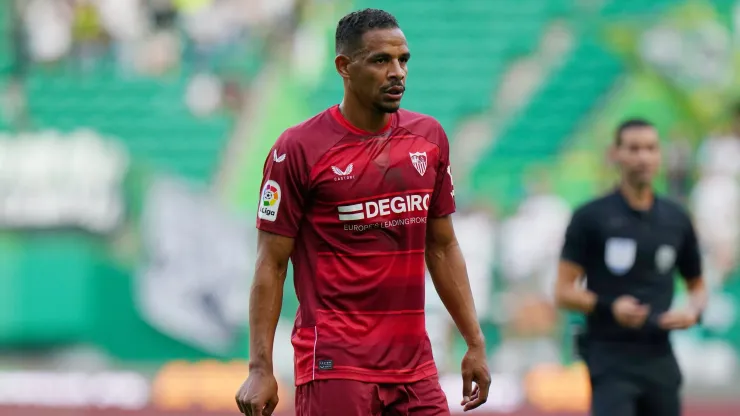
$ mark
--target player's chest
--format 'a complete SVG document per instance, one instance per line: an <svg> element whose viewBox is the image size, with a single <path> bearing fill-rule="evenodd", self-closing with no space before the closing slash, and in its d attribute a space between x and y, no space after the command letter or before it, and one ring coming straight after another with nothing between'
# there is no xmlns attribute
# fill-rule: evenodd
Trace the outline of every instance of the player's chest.
<svg viewBox="0 0 740 416"><path fill-rule="evenodd" d="M613 274L622 275L634 270L642 273L664 275L672 273L675 267L678 253L683 245L683 229L680 224L663 221L646 221L616 217L616 219L606 221L601 231L599 241L599 248L603 250L603 259L605 267Z"/></svg>
<svg viewBox="0 0 740 416"><path fill-rule="evenodd" d="M390 197L400 194L432 194L438 173L439 159L439 147L419 137L403 139L374 139L336 147L325 156L315 168L312 183L312 193L315 201L321 203L331 203L374 198Z"/></svg>

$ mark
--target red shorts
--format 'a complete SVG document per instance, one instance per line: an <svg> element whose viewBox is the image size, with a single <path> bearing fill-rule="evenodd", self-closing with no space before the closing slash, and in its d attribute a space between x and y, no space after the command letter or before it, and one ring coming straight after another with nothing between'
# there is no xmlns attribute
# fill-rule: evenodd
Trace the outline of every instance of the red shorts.
<svg viewBox="0 0 740 416"><path fill-rule="evenodd" d="M295 398L296 416L450 416L446 397L440 386L437 375L409 384L379 384L340 379L324 380L317 380L298 386Z"/></svg>

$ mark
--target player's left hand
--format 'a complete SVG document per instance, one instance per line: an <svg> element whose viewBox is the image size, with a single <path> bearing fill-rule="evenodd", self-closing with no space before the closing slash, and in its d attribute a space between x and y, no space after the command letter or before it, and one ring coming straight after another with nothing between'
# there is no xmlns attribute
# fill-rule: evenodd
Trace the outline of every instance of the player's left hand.
<svg viewBox="0 0 740 416"><path fill-rule="evenodd" d="M676 330L687 329L695 325L698 320L698 313L695 311L689 308L685 309L672 310L664 313L660 316L658 322L660 327L665 330Z"/></svg>
<svg viewBox="0 0 740 416"><path fill-rule="evenodd" d="M491 380L490 372L488 368L485 352L485 346L479 347L469 347L462 361L463 393L463 399L460 405L464 406L464 411L468 411L476 408L483 404L487 401Z"/></svg>

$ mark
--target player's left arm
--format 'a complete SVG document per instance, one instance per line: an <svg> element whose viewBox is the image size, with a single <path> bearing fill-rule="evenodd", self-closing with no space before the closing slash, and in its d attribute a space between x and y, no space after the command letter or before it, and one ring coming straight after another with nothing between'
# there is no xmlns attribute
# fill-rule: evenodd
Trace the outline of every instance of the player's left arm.
<svg viewBox="0 0 740 416"><path fill-rule="evenodd" d="M437 177L432 201L430 205L425 252L427 266L436 290L469 347L462 364L463 388L463 400L461 404L468 410L473 409L486 402L490 385L490 372L487 366L484 338L478 321L464 259L454 231L451 215L455 210L453 183L449 160L449 146L443 130L438 126L440 152L437 170Z"/></svg>
<svg viewBox="0 0 740 416"><path fill-rule="evenodd" d="M440 218L430 218L427 229L426 256L426 262L436 290L453 319L469 347L483 347L484 340L477 317L464 259L453 229L452 221L450 215Z"/></svg>
<svg viewBox="0 0 740 416"><path fill-rule="evenodd" d="M663 329L685 329L694 325L700 321L703 312L706 307L708 299L708 294L702 274L701 254L699 245L694 228L688 217L683 243L677 257L677 267L686 284L688 295L688 304L686 308L668 312L662 315L660 319L660 324Z"/></svg>
<svg viewBox="0 0 740 416"><path fill-rule="evenodd" d="M449 215L439 218L430 218L427 226L426 261L435 289L469 347L462 364L463 380L463 400L461 404L468 410L473 409L486 402L490 385L490 372L487 365L484 338L477 317L464 259L453 229L451 217ZM473 381L477 386L473 388Z"/></svg>

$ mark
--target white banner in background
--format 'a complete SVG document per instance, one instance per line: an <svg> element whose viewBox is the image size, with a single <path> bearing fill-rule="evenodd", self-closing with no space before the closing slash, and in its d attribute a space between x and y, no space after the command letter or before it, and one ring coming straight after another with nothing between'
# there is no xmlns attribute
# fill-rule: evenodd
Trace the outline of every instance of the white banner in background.
<svg viewBox="0 0 740 416"><path fill-rule="evenodd" d="M151 388L149 380L137 373L124 371L93 373L82 372L32 371L0 371L0 405L65 408L92 408L138 410L145 408L149 402ZM7 413L0 413L8 415L15 414L12 410Z"/></svg>
<svg viewBox="0 0 740 416"><path fill-rule="evenodd" d="M656 69L663 75L686 88L699 88L704 87L725 88L731 86L733 79L733 45L731 32L719 22L711 18L696 16L690 21L663 22L648 29L641 35L638 52L641 58Z"/></svg>
<svg viewBox="0 0 740 416"><path fill-rule="evenodd" d="M64 136L55 132L46 132L0 137L0 227L17 228L38 228L68 226L79 227L95 232L110 232L122 222L125 207L122 192L122 185L128 165L127 153L118 143L103 139L93 131L83 130Z"/></svg>
<svg viewBox="0 0 740 416"><path fill-rule="evenodd" d="M138 275L138 302L141 313L151 325L169 336L212 353L219 354L231 352L240 329L244 326L248 313L248 288L254 265L254 229L232 217L208 194L196 192L183 183L170 179L156 179L148 191L141 228L145 251L145 261Z"/></svg>

